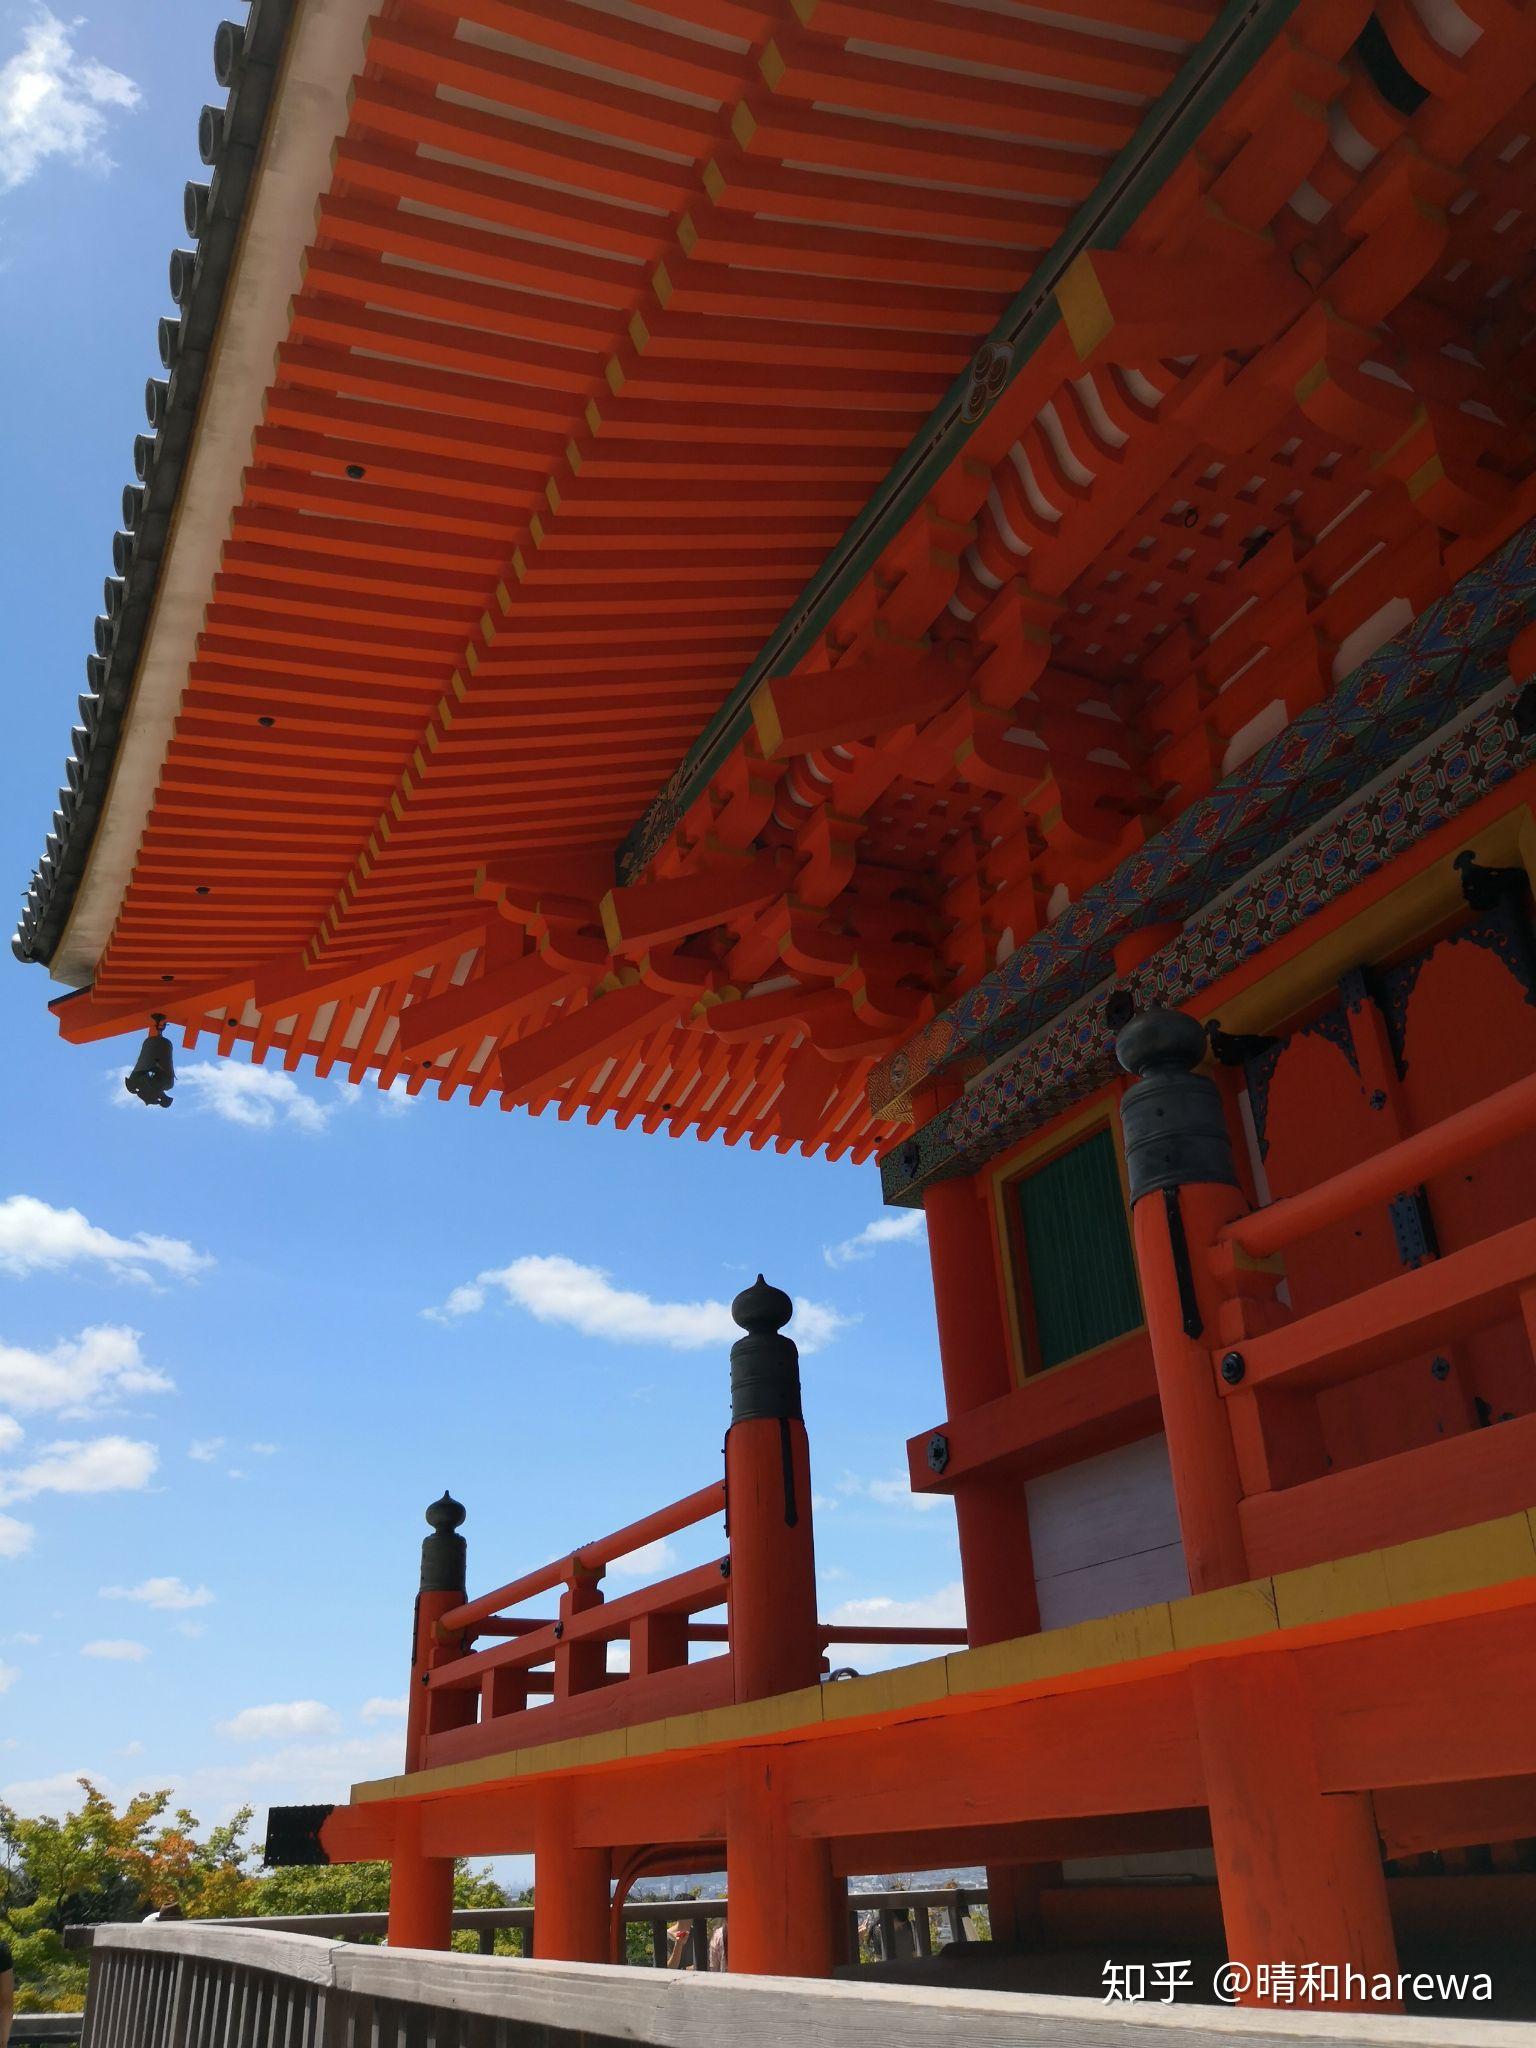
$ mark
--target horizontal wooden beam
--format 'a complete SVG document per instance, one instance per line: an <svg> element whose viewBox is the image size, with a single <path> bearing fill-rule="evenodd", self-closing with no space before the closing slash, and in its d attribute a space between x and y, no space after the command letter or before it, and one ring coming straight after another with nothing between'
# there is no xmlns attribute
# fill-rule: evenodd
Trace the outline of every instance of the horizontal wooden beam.
<svg viewBox="0 0 1536 2048"><path fill-rule="evenodd" d="M675 940L749 916L779 899L792 878L771 858L762 858L732 864L710 871L608 890L598 906L607 943L616 952Z"/></svg>
<svg viewBox="0 0 1536 2048"><path fill-rule="evenodd" d="M883 735L934 715L966 691L968 675L961 664L937 655L904 666L894 659L850 662L842 666L765 680L751 698L752 717L764 755L771 758Z"/></svg>
<svg viewBox="0 0 1536 2048"><path fill-rule="evenodd" d="M1121 250L1085 250L1068 268L1055 295L1078 358L1087 361L1103 346L1116 360L1135 363L1147 354L1174 355L1257 347L1306 311L1314 296L1305 281L1278 257L1249 263L1223 262L1212 258L1167 256Z"/></svg>
<svg viewBox="0 0 1536 2048"><path fill-rule="evenodd" d="M499 1069L502 1089L514 1098L531 1096L562 1081L576 1069L589 1067L610 1055L617 1056L683 1006L675 994L661 994L637 983L591 1000L571 1015L564 1015L501 1052Z"/></svg>
<svg viewBox="0 0 1536 2048"><path fill-rule="evenodd" d="M281 1017L357 990L360 994L468 949L486 929L484 914L458 919L365 957L313 963L302 957L270 962L255 971L252 996L259 1010Z"/></svg>
<svg viewBox="0 0 1536 2048"><path fill-rule="evenodd" d="M585 976L534 953L424 1001L408 1003L400 1013L399 1048L413 1058L425 1057L441 1049L505 1030L509 1025L585 985Z"/></svg>
<svg viewBox="0 0 1536 2048"><path fill-rule="evenodd" d="M1237 1385L1221 1384L1226 1397L1242 1399L1251 1390L1266 1387L1313 1391L1356 1378L1419 1352L1431 1350L1518 1313L1520 1292L1536 1280L1536 1218L1515 1225L1263 1335L1244 1340L1240 1348L1246 1372Z"/></svg>

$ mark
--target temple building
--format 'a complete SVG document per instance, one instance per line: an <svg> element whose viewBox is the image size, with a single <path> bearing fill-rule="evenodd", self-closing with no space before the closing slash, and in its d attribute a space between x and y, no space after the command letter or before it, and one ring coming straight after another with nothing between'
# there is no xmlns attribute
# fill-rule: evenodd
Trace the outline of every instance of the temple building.
<svg viewBox="0 0 1536 2048"><path fill-rule="evenodd" d="M847 1875L984 1863L998 1953L1201 1943L1251 1970L1242 2000L1388 2009L1418 1956L1528 1947L1536 1876L1536 352L1536 8L1521 0L1124 0L261 0L220 34L185 227L58 804L14 945L67 989L50 1006L69 1043L121 1038L141 1100L174 1103L173 1044L518 1112L877 1165L887 1203L926 1212L939 1331L931 1411L901 1418L914 1490L952 1499L964 1571L964 1637L889 1673L833 1680L840 1632L817 1619L809 1459L785 1297L764 1281L738 1298L724 1472L538 1573L474 1594L454 1500L428 1511L402 1774L272 1818L271 1854L393 1860L393 1940L446 1946L453 1856L533 1852L538 1956L608 1962L626 1888L652 1872L728 1869L731 1970L821 1975L845 1963ZM605 1599L610 1559L729 1510L718 1561Z"/></svg>

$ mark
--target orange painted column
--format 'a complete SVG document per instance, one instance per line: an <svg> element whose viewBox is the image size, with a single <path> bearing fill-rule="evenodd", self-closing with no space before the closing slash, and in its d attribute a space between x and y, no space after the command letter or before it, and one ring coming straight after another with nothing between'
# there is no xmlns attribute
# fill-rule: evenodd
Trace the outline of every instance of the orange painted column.
<svg viewBox="0 0 1536 2048"><path fill-rule="evenodd" d="M426 1765L428 1736L436 1728L462 1724L475 1716L475 1694L433 1694L426 1683L430 1669L456 1655L456 1647L437 1640L438 1619L465 1600L466 1544L458 1532L466 1512L447 1492L425 1512L432 1533L423 1540L420 1584L413 1621L413 1644L409 1686L405 1768L410 1773ZM452 1859L421 1854L418 1809L402 1809L392 1852L388 1937L391 1946L447 1949L450 1944L454 1870Z"/></svg>
<svg viewBox="0 0 1536 2048"><path fill-rule="evenodd" d="M387 1939L389 1947L444 1950L451 1946L454 1866L452 1858L424 1855L421 1849L421 1808L413 1805L400 1808L392 1847Z"/></svg>
<svg viewBox="0 0 1536 2048"><path fill-rule="evenodd" d="M1198 1662L1188 1673L1197 1717L1228 1957L1251 1972L1240 2004L1308 2004L1381 2012L1401 2009L1394 2000L1367 1996L1371 1978L1396 1973L1397 1963L1381 1851L1369 1795L1322 1793L1313 1748L1309 1704L1292 1658L1283 1654ZM1298 1987L1307 1966L1320 1966L1319 1998L1275 1996L1260 1988L1258 1965L1293 1965Z"/></svg>
<svg viewBox="0 0 1536 2048"><path fill-rule="evenodd" d="M957 1178L931 1186L924 1195L947 1416L956 1417L1009 1392L1013 1386L991 1223L984 1188L974 1178ZM1040 1626L1026 1494L1018 1477L978 1474L957 1484L953 1493L969 1643L976 1646L1036 1632ZM987 1865L991 1938L1000 1942L1024 1942L1040 1932L1040 1891L1060 1881L1059 1866Z"/></svg>
<svg viewBox="0 0 1536 2048"><path fill-rule="evenodd" d="M731 1349L732 1419L725 1446L727 1524L730 1552L728 1604L734 1695L741 1702L817 1684L821 1666L808 1441L802 1418L797 1347L780 1333L794 1311L791 1299L761 1277L732 1302L732 1316L746 1333Z"/></svg>
<svg viewBox="0 0 1536 2048"><path fill-rule="evenodd" d="M611 1856L608 1850L577 1846L574 1834L574 1788L568 1780L555 1780L539 1789L534 1823L534 1942L539 1959L602 1963L610 1961Z"/></svg>
<svg viewBox="0 0 1536 2048"><path fill-rule="evenodd" d="M1216 1379L1219 1306L1212 1256L1220 1226L1246 1210L1237 1180L1221 1097L1214 1083L1192 1071L1205 1052L1204 1033L1196 1020L1174 1011L1150 1011L1130 1021L1117 1036L1117 1053L1123 1068L1139 1077L1119 1103L1132 1204L1132 1234L1191 1589L1197 1593L1243 1580L1248 1573L1239 1513L1241 1487L1231 1425Z"/></svg>
<svg viewBox="0 0 1536 2048"><path fill-rule="evenodd" d="M727 1891L730 1903L727 1951L728 1968L734 1973L826 1977L842 1956L838 1936L844 1915L827 1843L796 1838L789 1833L786 1802L775 1778L782 1765L773 1752L746 1750L733 1757L727 1807Z"/></svg>
<svg viewBox="0 0 1536 2048"><path fill-rule="evenodd" d="M924 1196L947 1415L956 1418L1012 1389L992 1232L983 1190L975 1179L959 1178L932 1185ZM1036 1631L1039 1625L1025 1493L1019 1480L980 1477L957 1484L954 1495L969 1640L973 1646Z"/></svg>

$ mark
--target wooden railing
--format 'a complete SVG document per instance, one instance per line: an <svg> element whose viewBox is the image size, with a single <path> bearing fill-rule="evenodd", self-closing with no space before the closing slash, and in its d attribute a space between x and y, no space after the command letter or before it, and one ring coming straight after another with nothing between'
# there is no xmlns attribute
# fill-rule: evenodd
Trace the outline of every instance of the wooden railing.
<svg viewBox="0 0 1536 2048"><path fill-rule="evenodd" d="M416 1709L408 1742L408 1768L421 1768L491 1751L725 1704L738 1694L732 1621L702 1621L697 1617L730 1603L733 1568L742 1538L733 1537L727 1553L609 1600L602 1583L613 1562L710 1520L726 1510L726 1486L720 1480L490 1592L418 1618L418 1679L425 1678L425 1707ZM811 1622L812 1652L824 1674L830 1645L963 1647L965 1628L851 1625ZM554 1590L560 1593L556 1615L510 1611ZM622 1641L628 1650L625 1668L609 1668L609 1646ZM807 1530L812 1513L808 1498L798 1510ZM718 1654L694 1657L702 1645L719 1645Z"/></svg>
<svg viewBox="0 0 1536 2048"><path fill-rule="evenodd" d="M357 1947L308 1936L189 1923L99 1928L93 1944L85 2048L437 2048L529 2048L582 2035L588 2048L644 2041L652 2048L784 2048L928 2048L939 2040L954 2048L1101 2048L1120 2039L1130 2048L1152 2027L1177 2025L1183 2048L1295 2048L1300 2032L1316 2048L1344 2042L1393 2041L1400 2048L1474 2048L1488 2036L1488 2023L1349 2014L1293 2014L1207 2007L1179 2010L946 1987L769 1978L551 1963Z"/></svg>
<svg viewBox="0 0 1536 2048"><path fill-rule="evenodd" d="M1524 1507L1536 1458L1536 1417L1527 1415L1335 1472L1308 1473L1307 1400L1398 1362L1443 1349L1495 1324L1523 1316L1527 1339L1536 1350L1536 1218L1528 1218L1316 1310L1283 1320L1273 1311L1250 1333L1217 1346L1218 1390L1230 1416L1245 1484L1239 1514L1250 1571L1284 1570L1432 1533ZM1219 1287L1235 1278L1237 1260L1268 1257L1473 1161L1495 1147L1536 1132L1536 1075L1513 1084L1374 1154L1314 1187L1228 1221L1217 1230L1208 1253Z"/></svg>
<svg viewBox="0 0 1536 2048"><path fill-rule="evenodd" d="M867 1891L848 1895L847 1959L893 1960L935 1954L937 1945L965 1945L970 1938L965 1919L988 1901L986 1886ZM626 1899L620 1908L623 1931L638 1927L647 1930L651 1966L704 1970L711 1969L710 1938L715 1929L728 1924L729 1901L723 1896L664 1899ZM381 1911L331 1914L245 1917L197 1921L195 1926L261 1933L294 1933L354 1943L380 1943L387 1934L388 1914ZM499 1907L456 1909L452 1915L452 1932L475 1934L480 1955L493 1956L498 1934L516 1934L515 1960L534 1956L535 1909L531 1904ZM67 1928L64 1946L73 1950L93 1948L99 1929L93 1925ZM682 1929L682 1953L672 1956L672 1932ZM628 1955L628 1942L621 1937L623 1955ZM65 2029L58 2038L74 2038Z"/></svg>

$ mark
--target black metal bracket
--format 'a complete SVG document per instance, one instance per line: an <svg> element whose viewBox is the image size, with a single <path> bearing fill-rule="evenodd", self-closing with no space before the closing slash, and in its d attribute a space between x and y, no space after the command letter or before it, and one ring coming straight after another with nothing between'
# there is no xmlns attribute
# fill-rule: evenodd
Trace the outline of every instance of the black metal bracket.
<svg viewBox="0 0 1536 2048"><path fill-rule="evenodd" d="M1426 1260L1439 1258L1438 1244L1425 1188L1421 1186L1395 1196L1387 1206L1399 1259L1405 1267L1416 1268Z"/></svg>
<svg viewBox="0 0 1536 2048"><path fill-rule="evenodd" d="M1198 1303L1186 1232L1183 1223L1177 1187L1165 1187L1162 1192L1168 1227L1170 1246L1178 1287L1183 1331L1189 1338L1198 1338L1203 1334L1204 1326Z"/></svg>

